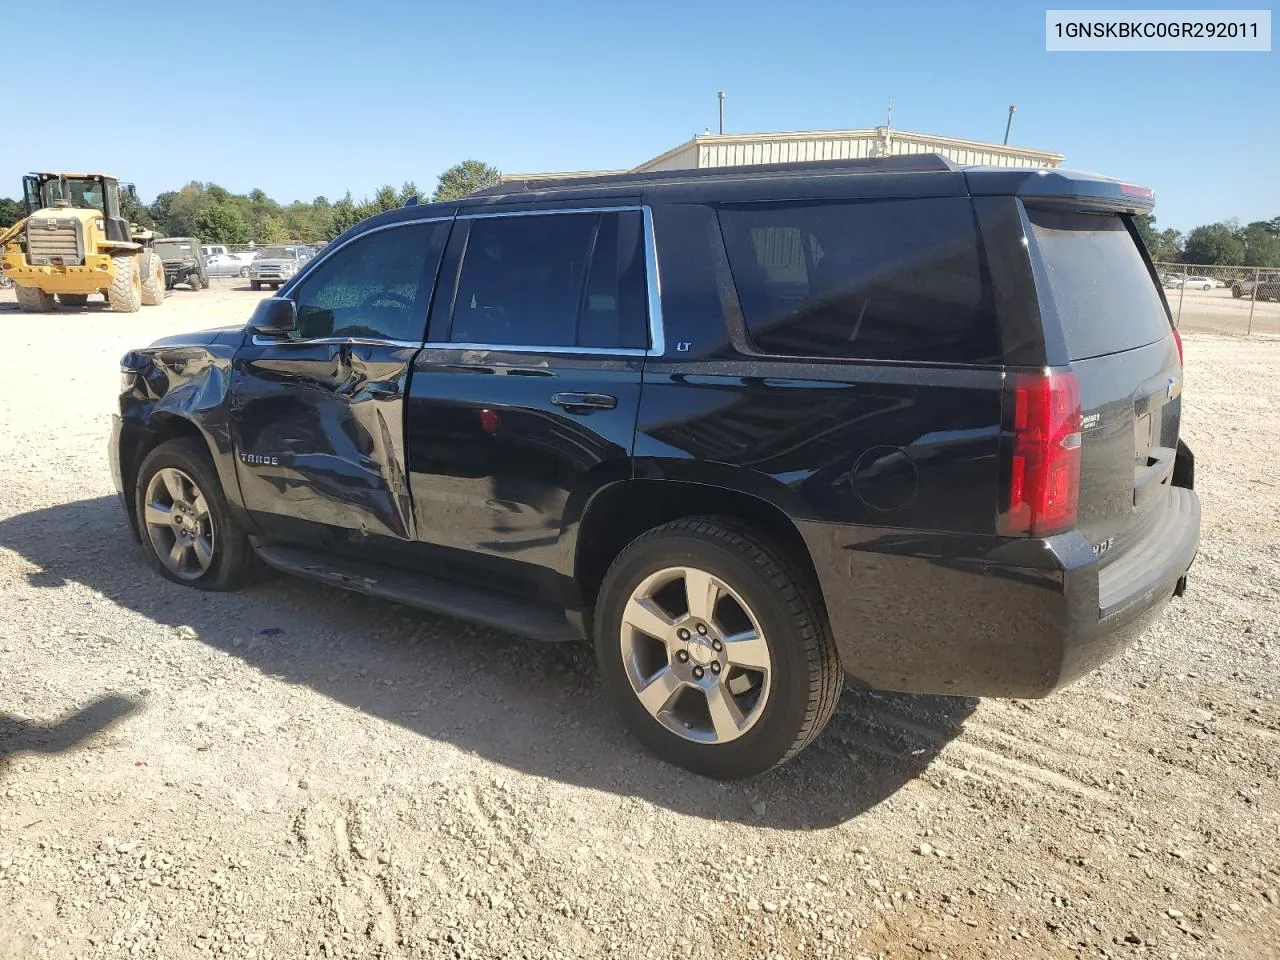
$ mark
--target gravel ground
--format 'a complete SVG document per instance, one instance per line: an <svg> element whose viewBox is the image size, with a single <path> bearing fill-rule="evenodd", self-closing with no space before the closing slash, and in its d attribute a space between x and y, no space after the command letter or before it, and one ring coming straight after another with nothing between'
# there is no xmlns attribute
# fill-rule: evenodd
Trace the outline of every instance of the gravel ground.
<svg viewBox="0 0 1280 960"><path fill-rule="evenodd" d="M254 296L225 284L200 294L176 290L163 307L124 317L96 308L24 317L0 291L8 385L0 395L0 952L1 957L641 957L666 958L1280 957L1280 707L1280 475L1280 344L1188 335L1185 435L1196 451L1205 533L1188 594L1128 653L1062 693L1036 702L847 693L827 734L790 766L750 782L722 786L655 762L628 738L603 698L587 651L531 642L281 577L232 595L207 595L170 584L148 570L114 500L105 453L120 354L161 334L245 318Z"/></svg>

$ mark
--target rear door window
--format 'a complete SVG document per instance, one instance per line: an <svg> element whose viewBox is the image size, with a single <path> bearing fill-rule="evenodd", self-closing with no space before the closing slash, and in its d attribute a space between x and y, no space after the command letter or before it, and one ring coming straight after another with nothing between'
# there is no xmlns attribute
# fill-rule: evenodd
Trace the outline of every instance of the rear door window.
<svg viewBox="0 0 1280 960"><path fill-rule="evenodd" d="M1047 295L1052 299L1072 361L1125 351L1152 343L1169 335L1170 323L1157 288L1132 234L1120 216L1028 207L1027 211L1035 243L1047 280Z"/></svg>
<svg viewBox="0 0 1280 960"><path fill-rule="evenodd" d="M994 363L1000 360L999 334L991 288L970 202L966 197L855 202L807 202L723 208L719 220L750 339L761 352L792 356L959 363Z"/></svg>

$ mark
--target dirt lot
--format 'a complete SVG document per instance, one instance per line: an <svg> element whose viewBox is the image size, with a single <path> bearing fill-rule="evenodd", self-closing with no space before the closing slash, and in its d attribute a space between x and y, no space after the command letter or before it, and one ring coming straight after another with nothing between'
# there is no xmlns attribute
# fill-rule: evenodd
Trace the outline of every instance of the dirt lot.
<svg viewBox="0 0 1280 960"><path fill-rule="evenodd" d="M821 742L782 771L725 787L659 764L628 739L602 696L590 656L577 648L544 646L283 577L232 595L207 595L172 585L150 572L125 530L104 455L120 353L162 334L244 319L255 296L226 284L199 295L176 290L163 307L124 317L97 308L24 317L0 291L7 383L0 397L0 957L642 957L665 958L1280 957L1280 473L1280 344L1188 335L1185 435L1195 449L1205 513L1203 546L1187 593L1128 654L1066 691L1037 703L849 693Z"/></svg>
<svg viewBox="0 0 1280 960"><path fill-rule="evenodd" d="M1164 291L1182 332L1196 332L1243 336L1251 330L1253 336L1267 338L1280 337L1280 302L1259 300L1255 304L1250 298L1233 298L1229 288L1220 288L1207 291L1175 288Z"/></svg>

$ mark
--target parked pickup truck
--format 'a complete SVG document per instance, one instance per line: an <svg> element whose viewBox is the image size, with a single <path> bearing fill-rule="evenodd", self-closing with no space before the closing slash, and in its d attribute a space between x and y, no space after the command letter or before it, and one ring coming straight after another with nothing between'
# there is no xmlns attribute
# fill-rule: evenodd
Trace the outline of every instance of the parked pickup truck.
<svg viewBox="0 0 1280 960"><path fill-rule="evenodd" d="M1231 287L1232 297L1237 298L1254 299L1258 301L1275 300L1280 300L1280 275L1275 275L1258 279L1238 279L1232 282Z"/></svg>
<svg viewBox="0 0 1280 960"><path fill-rule="evenodd" d="M385 212L351 228L262 301L245 326L167 338L125 355L110 460L131 528L159 575L196 588L226 590L250 581L258 564L382 598L547 640L592 640L604 685L635 735L662 758L715 778L751 776L791 757L815 739L834 713L842 684L934 694L1040 698L1095 668L1137 637L1185 587L1201 528L1192 452L1181 438L1182 347L1132 219L1151 208L1150 190L1069 171L966 168L925 156L503 184L464 199Z"/></svg>

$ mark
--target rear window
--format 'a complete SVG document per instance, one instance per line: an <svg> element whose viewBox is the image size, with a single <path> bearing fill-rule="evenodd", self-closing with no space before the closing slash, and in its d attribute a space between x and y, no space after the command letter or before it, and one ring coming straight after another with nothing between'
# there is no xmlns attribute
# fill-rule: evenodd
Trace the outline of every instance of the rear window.
<svg viewBox="0 0 1280 960"><path fill-rule="evenodd" d="M749 335L759 351L773 354L815 357L962 363L992 363L1000 360L999 334L988 277L970 203L967 197L856 202L811 202L761 205L721 209L720 224Z"/></svg>
<svg viewBox="0 0 1280 960"><path fill-rule="evenodd" d="M1169 335L1170 324L1158 290L1135 241L1119 215L1027 208L1034 238L1047 275L1048 292L1059 316L1071 360L1079 360L1116 353L1153 343Z"/></svg>

